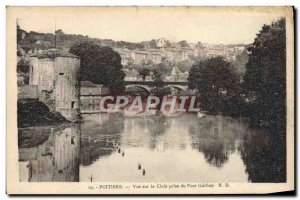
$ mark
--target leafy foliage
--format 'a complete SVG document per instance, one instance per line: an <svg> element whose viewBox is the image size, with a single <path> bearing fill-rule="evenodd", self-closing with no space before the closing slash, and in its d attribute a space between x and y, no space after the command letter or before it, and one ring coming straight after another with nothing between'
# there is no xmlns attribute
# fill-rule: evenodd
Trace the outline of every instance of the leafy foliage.
<svg viewBox="0 0 300 200"><path fill-rule="evenodd" d="M244 77L244 88L249 91L254 92L256 99L252 106L252 112L251 118L260 124L264 124L270 126L274 126L283 129L285 128L286 112L286 36L285 19L283 18L269 25L264 25L257 35L253 44L248 49L249 53L249 61L246 66L246 73Z"/></svg>
<svg viewBox="0 0 300 200"><path fill-rule="evenodd" d="M181 47L189 47L189 46L186 40L183 40L178 42L179 43Z"/></svg>
<svg viewBox="0 0 300 200"><path fill-rule="evenodd" d="M164 80L164 76L165 72L164 72L163 68L159 68L159 67L155 69L154 70L152 76L153 82L154 92L157 95L159 95L163 93L164 87L165 84L163 80Z"/></svg>
<svg viewBox="0 0 300 200"><path fill-rule="evenodd" d="M62 114L50 112L48 107L44 104L43 103L36 100L29 100L27 101L18 101L17 104L17 109L18 115L17 113L18 121L18 127L42 126L49 125L57 125L68 121L61 115Z"/></svg>
<svg viewBox="0 0 300 200"><path fill-rule="evenodd" d="M200 100L202 108L213 113L227 113L232 112L234 106L232 103L233 99L238 95L239 91L239 80L232 66L226 61L221 57L217 57L213 58L210 58L200 62L192 67L189 74L188 83L189 88L193 89L197 89L200 95Z"/></svg>
<svg viewBox="0 0 300 200"><path fill-rule="evenodd" d="M27 60L23 58L22 58L18 61L17 66L17 72L20 73L29 73L29 65L30 65L28 60Z"/></svg>
<svg viewBox="0 0 300 200"><path fill-rule="evenodd" d="M125 74L122 70L121 59L120 55L109 47L102 47L92 42L83 42L75 45L70 49L70 53L79 56L81 59L80 80L87 80L97 84L102 84L110 88L113 93L122 93L125 89L124 80Z"/></svg>
<svg viewBox="0 0 300 200"><path fill-rule="evenodd" d="M137 70L140 76L142 76L143 80L145 80L147 75L148 77L150 74L150 69L149 69L145 67L141 67L143 68L138 68Z"/></svg>

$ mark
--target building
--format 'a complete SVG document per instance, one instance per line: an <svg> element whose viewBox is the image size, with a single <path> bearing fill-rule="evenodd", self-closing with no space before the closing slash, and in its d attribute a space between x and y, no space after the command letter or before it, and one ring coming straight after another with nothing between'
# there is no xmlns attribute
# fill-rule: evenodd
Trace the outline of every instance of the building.
<svg viewBox="0 0 300 200"><path fill-rule="evenodd" d="M109 95L110 93L109 88L105 87L104 88L102 84L95 84L90 81L81 81L80 84L80 95L83 96L94 96Z"/></svg>
<svg viewBox="0 0 300 200"><path fill-rule="evenodd" d="M156 47L160 48L164 48L166 46L166 42L164 38L160 38L156 40Z"/></svg>
<svg viewBox="0 0 300 200"><path fill-rule="evenodd" d="M127 65L133 63L135 59L135 55L134 51L124 48L123 49L121 48L115 48L114 50L118 53L120 54L121 60L121 64L123 65Z"/></svg>
<svg viewBox="0 0 300 200"><path fill-rule="evenodd" d="M131 50L124 48L115 48L114 50L120 54L121 58L121 63L122 65L137 64L145 64L152 63L157 64L161 63L162 59L162 51L158 49L154 49L136 50Z"/></svg>
<svg viewBox="0 0 300 200"><path fill-rule="evenodd" d="M183 47L181 48L183 52L182 55L182 60L185 60L190 58L191 56L196 57L198 56L198 53L197 48L193 47Z"/></svg>
<svg viewBox="0 0 300 200"><path fill-rule="evenodd" d="M31 54L29 59L30 63L29 76L29 86L36 86L38 99L44 103L49 107L51 111L55 111L60 113L68 120L73 121L77 120L78 109L79 107L78 103L79 97L79 85L78 78L80 66L80 59L74 55L59 49L49 49L44 51Z"/></svg>
<svg viewBox="0 0 300 200"><path fill-rule="evenodd" d="M184 60L188 58L188 56L187 52L180 48L176 48L172 47L171 48L167 48L164 50L164 54L163 54L165 59L170 61L174 61L179 62Z"/></svg>
<svg viewBox="0 0 300 200"><path fill-rule="evenodd" d="M162 59L162 52L160 50L154 49L147 49L146 63L153 62L151 63L157 64L161 63Z"/></svg>
<svg viewBox="0 0 300 200"><path fill-rule="evenodd" d="M139 73L135 70L128 70L124 71L126 75L125 77L125 81L136 81L140 80L140 78Z"/></svg>
<svg viewBox="0 0 300 200"><path fill-rule="evenodd" d="M227 61L231 61L236 59L236 56L244 51L245 47L245 45L234 45L210 44L202 43L202 44L198 46L198 56L201 57L208 58L220 56L224 57Z"/></svg>
<svg viewBox="0 0 300 200"><path fill-rule="evenodd" d="M136 50L135 52L134 50L134 56L135 54L134 59L134 63L137 64L146 64L146 58L148 54L147 51Z"/></svg>
<svg viewBox="0 0 300 200"><path fill-rule="evenodd" d="M199 43L197 44L193 43L189 43L189 46L183 47L177 43L173 43L171 47L165 47L165 39L161 38L156 41L156 46L160 48L155 49L147 48L140 50L141 49L130 50L126 48L119 48L113 49L120 54L121 58L121 64L123 65L138 64L136 65L151 64L157 64L161 63L163 59L171 61L179 62L190 59L191 57L195 57L208 58L220 56L224 57L226 60L230 61L235 60L237 55L241 53L245 49L245 45L231 45L213 44Z"/></svg>

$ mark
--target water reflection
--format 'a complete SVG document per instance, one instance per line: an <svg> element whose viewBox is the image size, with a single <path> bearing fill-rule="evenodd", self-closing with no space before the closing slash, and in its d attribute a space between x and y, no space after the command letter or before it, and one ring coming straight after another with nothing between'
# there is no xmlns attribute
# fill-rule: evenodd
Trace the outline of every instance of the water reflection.
<svg viewBox="0 0 300 200"><path fill-rule="evenodd" d="M253 132L245 136L244 141L244 146L240 149L242 158L246 166L246 171L249 175L249 181L254 182L286 182L286 152L285 137L282 137L279 133L275 131L271 132L265 131L259 130L261 131Z"/></svg>
<svg viewBox="0 0 300 200"><path fill-rule="evenodd" d="M19 140L19 159L20 163L19 170L20 181L39 182L48 182L52 181L61 182L77 182L79 179L79 128L77 124L69 127L57 127L59 128L50 127L34 129L25 129L19 130L19 135L27 139ZM36 135L37 132L44 136L40 142L39 139ZM48 137L44 142L45 136L46 134Z"/></svg>
<svg viewBox="0 0 300 200"><path fill-rule="evenodd" d="M118 146L120 143L120 134L124 127L124 119L121 115L117 114L93 114L91 115L84 115L85 123L81 127L82 136L81 143L81 165L86 166L90 165L96 160L100 157L110 155L113 151L118 150Z"/></svg>
<svg viewBox="0 0 300 200"><path fill-rule="evenodd" d="M249 131L246 125L238 120L233 119L228 117L216 116L209 116L201 120L197 120L194 124L190 124L189 131L193 139L192 146L199 149L199 152L203 153L205 158L208 163L219 168L223 166L224 163L228 161L228 156L231 154L238 154L237 149L242 145L241 140L242 142L243 137L249 133Z"/></svg>
<svg viewBox="0 0 300 200"><path fill-rule="evenodd" d="M55 127L44 127L32 129L19 129L19 155L20 181L99 181L110 182L108 181L125 182L131 181L152 182L280 182L285 181L285 139L274 132L250 129L245 121L222 116L207 116L201 119L191 113L175 117L168 117L158 114L153 116L137 117L125 117L121 114L84 114L83 118L84 122L78 125Z"/></svg>
<svg viewBox="0 0 300 200"><path fill-rule="evenodd" d="M225 181L248 182L248 176L244 164L237 149L242 143L238 141L247 133L246 128L238 122L229 118L211 116L206 118L200 119L193 115L186 114L178 117L165 117L161 115L133 118L135 117L117 117L118 121L109 117L96 126L94 121L90 122L86 121L82 126L82 130L83 137L90 136L97 132L94 137L99 143L96 148L102 148L102 151L92 151L97 154L91 165L82 164L80 171L80 181L90 181L89 177L92 176L94 181L194 181ZM108 137L120 148L124 155L119 153L115 148L105 148L105 142ZM108 121L113 129L113 133L100 132ZM103 151L107 151L110 153L103 155ZM146 170L146 174L143 176L142 170ZM93 130L97 126L99 131ZM141 170L138 169L141 164Z"/></svg>

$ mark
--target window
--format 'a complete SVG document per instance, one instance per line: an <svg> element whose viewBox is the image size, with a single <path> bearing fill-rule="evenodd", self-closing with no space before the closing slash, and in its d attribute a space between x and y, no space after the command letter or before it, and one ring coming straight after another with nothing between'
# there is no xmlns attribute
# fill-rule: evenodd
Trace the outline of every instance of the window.
<svg viewBox="0 0 300 200"><path fill-rule="evenodd" d="M65 74L61 72L60 74L59 72L59 75L63 75Z"/></svg>

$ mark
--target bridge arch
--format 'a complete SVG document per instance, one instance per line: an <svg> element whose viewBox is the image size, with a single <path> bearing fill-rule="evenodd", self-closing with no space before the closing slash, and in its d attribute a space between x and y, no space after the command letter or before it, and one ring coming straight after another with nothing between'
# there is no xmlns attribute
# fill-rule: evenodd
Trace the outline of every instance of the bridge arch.
<svg viewBox="0 0 300 200"><path fill-rule="evenodd" d="M166 88L173 88L179 91L184 90L188 89L187 88L187 86L179 85L166 85L165 89Z"/></svg>
<svg viewBox="0 0 300 200"><path fill-rule="evenodd" d="M140 88L146 92L149 93L151 93L151 91L153 88L153 81L125 81L126 90L127 90L132 87L136 87ZM164 88L166 89L168 89L172 90L172 88L178 91L178 92L185 91L188 89L188 85L187 82L173 81L167 81L163 83L165 84Z"/></svg>
<svg viewBox="0 0 300 200"><path fill-rule="evenodd" d="M150 89L152 89L148 86L144 85L126 85L125 87L126 91L125 89L126 92L131 92L130 89L138 88L142 90L140 91L142 91L149 95L150 93Z"/></svg>

